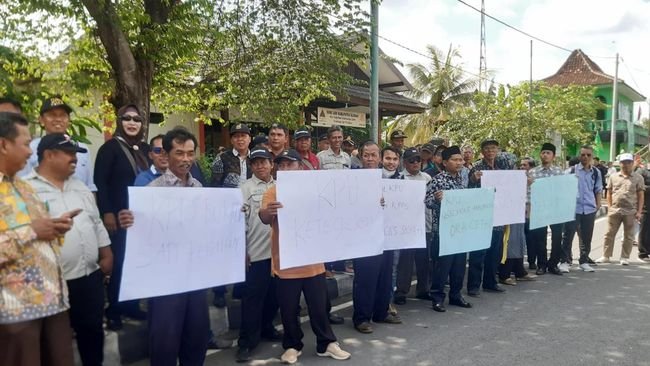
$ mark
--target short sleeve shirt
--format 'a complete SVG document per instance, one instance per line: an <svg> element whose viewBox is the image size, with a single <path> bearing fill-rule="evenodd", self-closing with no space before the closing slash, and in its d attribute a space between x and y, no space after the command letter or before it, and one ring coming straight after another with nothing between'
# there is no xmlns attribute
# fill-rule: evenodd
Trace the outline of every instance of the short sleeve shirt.
<svg viewBox="0 0 650 366"><path fill-rule="evenodd" d="M246 242L248 255L251 262L255 262L271 258L271 249L270 240L271 228L263 223L259 217L259 209L260 211L263 196L266 191L276 183L272 178L269 182L265 182L254 176L242 184L240 188L242 192L244 202L248 207L246 214Z"/></svg>
<svg viewBox="0 0 650 366"><path fill-rule="evenodd" d="M320 169L324 170L337 169L351 169L351 159L349 155L341 149L338 155L333 152L331 148L326 150L322 151L317 154L320 164Z"/></svg>
<svg viewBox="0 0 650 366"><path fill-rule="evenodd" d="M617 172L609 176L607 186L611 190L612 198L612 207L608 208L609 213L616 213L624 215L632 215L636 213L637 209L637 192L645 190L643 178L641 175L635 172L628 176L624 176L621 172Z"/></svg>

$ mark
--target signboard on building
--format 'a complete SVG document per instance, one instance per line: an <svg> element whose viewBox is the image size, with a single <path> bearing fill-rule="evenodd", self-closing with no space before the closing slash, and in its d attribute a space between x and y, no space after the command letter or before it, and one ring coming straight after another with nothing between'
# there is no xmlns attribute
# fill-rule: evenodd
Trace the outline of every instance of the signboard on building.
<svg viewBox="0 0 650 366"><path fill-rule="evenodd" d="M366 117L365 113L353 111L343 108L339 109L335 109L318 107L317 116L317 122L311 124L314 126L325 127L329 127L333 125L364 128L366 127Z"/></svg>

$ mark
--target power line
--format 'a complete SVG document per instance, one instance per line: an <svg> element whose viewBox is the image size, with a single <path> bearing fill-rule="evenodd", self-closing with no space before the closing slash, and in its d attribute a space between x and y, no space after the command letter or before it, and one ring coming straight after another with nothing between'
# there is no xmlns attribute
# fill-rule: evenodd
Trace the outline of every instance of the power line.
<svg viewBox="0 0 650 366"><path fill-rule="evenodd" d="M491 15L486 13L480 9L477 8L469 4L462 0L457 0L457 1L474 10L507 27L528 37L555 48L571 53L573 50L563 47L545 40L513 26ZM608 59L612 59L615 57L607 56L589 56L591 57Z"/></svg>

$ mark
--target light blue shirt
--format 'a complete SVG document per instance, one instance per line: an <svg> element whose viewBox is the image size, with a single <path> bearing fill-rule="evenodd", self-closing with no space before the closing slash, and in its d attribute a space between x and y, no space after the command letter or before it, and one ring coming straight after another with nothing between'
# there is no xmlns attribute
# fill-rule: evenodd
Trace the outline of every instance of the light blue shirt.
<svg viewBox="0 0 650 366"><path fill-rule="evenodd" d="M603 189L602 180L599 170L593 167L586 171L580 163L575 166L575 173L578 179L578 195L576 201L576 214L580 214L585 215L594 213L597 209L596 204L596 195L601 193ZM594 173L597 177L592 177Z"/></svg>
<svg viewBox="0 0 650 366"><path fill-rule="evenodd" d="M75 171L74 176L85 184L91 192L96 192L97 188L94 182L93 173L93 169L91 161L90 151L86 145L82 143L78 143L80 147L84 148L89 151L85 153L77 153L77 165ZM17 175L22 178L26 177L28 175L38 166L37 147L41 140L41 137L36 137L30 143L30 147L33 153L27 161L25 166Z"/></svg>

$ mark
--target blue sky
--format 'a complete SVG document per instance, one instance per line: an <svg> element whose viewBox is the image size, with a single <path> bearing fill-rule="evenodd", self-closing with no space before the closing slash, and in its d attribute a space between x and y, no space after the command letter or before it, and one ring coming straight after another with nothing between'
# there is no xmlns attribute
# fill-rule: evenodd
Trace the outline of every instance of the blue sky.
<svg viewBox="0 0 650 366"><path fill-rule="evenodd" d="M624 61L619 67L619 77L646 97L650 97L650 24L647 18L650 13L650 0L485 0L486 12L533 35L568 49L582 48L607 74L614 75L615 62L613 57L618 50ZM479 67L480 14L456 0L384 0L380 6L379 32L382 36L419 51L424 51L426 44L432 44L446 51L451 43L461 50L463 67L477 74ZM486 17L487 67L495 72L495 80L504 83L516 83L529 78L529 38ZM533 41L533 79L540 79L554 74L570 53ZM388 54L405 63L426 63L427 59L380 39L380 47ZM636 118L637 108L642 108L642 115L648 117L648 103L638 103L634 112ZM480 9L481 0L464 0L470 4Z"/></svg>

